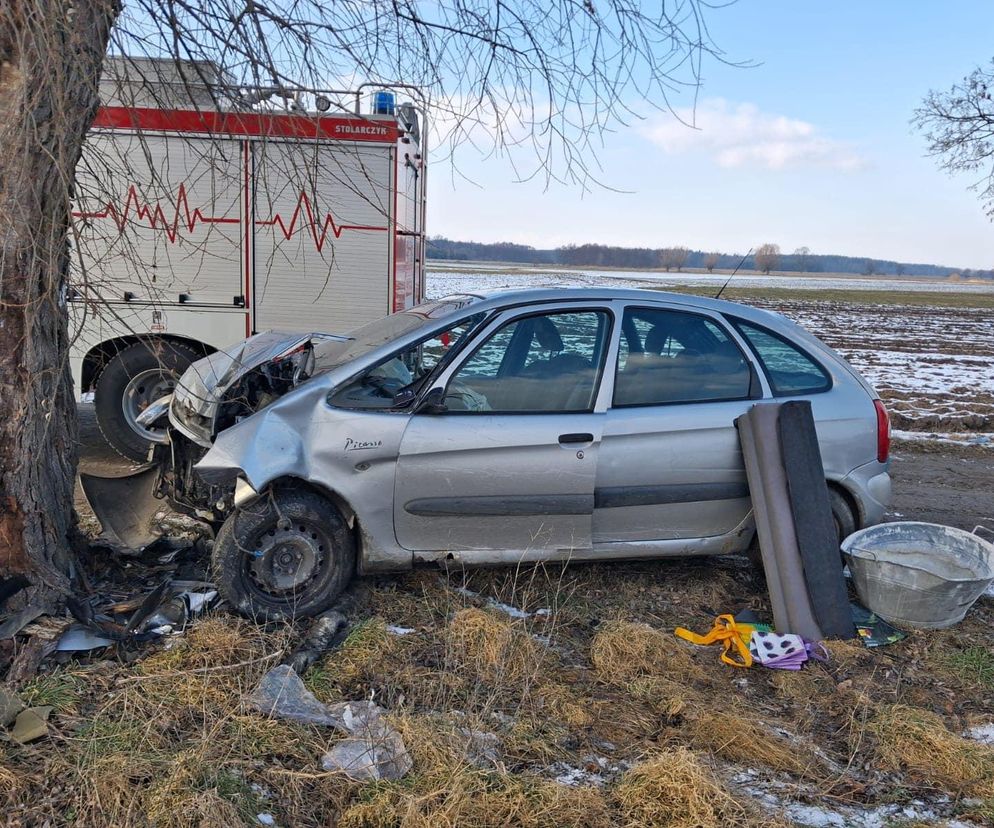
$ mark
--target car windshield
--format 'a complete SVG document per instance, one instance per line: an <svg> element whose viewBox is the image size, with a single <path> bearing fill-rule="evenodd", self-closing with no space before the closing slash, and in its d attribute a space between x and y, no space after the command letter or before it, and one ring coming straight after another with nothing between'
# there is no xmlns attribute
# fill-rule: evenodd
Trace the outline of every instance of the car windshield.
<svg viewBox="0 0 994 828"><path fill-rule="evenodd" d="M423 328L427 329L446 316L480 301L480 296L460 294L421 304L409 310L393 314L366 324L348 333L347 339L340 339L317 341L314 346L315 368L313 374L323 373L356 359L398 338Z"/></svg>

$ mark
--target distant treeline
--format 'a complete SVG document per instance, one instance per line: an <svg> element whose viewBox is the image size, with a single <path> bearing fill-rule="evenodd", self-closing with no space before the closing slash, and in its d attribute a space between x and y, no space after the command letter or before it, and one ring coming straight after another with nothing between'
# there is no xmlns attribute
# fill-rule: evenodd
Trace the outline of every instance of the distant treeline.
<svg viewBox="0 0 994 828"><path fill-rule="evenodd" d="M677 247L652 249L609 246L597 244L569 245L551 249L541 249L530 246L506 242L488 243L456 241L436 236L427 242L428 259L507 262L542 265L561 265L581 267L660 268L675 270L688 269L706 269L731 270L742 262L742 254L709 252ZM920 264L846 256L815 254L802 249L792 253L778 253L774 271L842 273L873 275L943 277L958 274L964 278L994 278L994 270L970 270L930 264ZM741 266L746 270L765 270L762 261L758 267L754 255L749 255Z"/></svg>

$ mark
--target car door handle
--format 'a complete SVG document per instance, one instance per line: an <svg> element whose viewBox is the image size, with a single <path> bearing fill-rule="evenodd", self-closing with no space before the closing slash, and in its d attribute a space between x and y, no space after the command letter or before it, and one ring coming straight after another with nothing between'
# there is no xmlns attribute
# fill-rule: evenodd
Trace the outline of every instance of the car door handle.
<svg viewBox="0 0 994 828"><path fill-rule="evenodd" d="M593 434L589 433L568 433L559 435L559 444L584 443L593 442Z"/></svg>

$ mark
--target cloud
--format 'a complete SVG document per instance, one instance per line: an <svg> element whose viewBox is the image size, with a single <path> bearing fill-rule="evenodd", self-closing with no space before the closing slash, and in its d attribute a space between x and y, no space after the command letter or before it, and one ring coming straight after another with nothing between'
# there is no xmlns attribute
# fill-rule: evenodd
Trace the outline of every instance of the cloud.
<svg viewBox="0 0 994 828"><path fill-rule="evenodd" d="M751 103L734 104L719 98L700 101L695 113L691 108L676 109L676 113L684 123L669 115L662 116L642 127L643 134L669 154L678 154L696 151L707 152L719 166L727 168L756 167L775 170L802 167L818 167L849 171L866 168L867 162L854 145L826 137L811 123L781 115L766 113Z"/></svg>

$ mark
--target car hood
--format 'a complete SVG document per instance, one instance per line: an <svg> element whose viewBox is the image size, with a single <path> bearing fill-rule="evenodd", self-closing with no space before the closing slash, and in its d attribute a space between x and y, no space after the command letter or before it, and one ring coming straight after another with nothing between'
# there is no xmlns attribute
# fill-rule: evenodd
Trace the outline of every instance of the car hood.
<svg viewBox="0 0 994 828"><path fill-rule="evenodd" d="M170 410L170 422L177 428L190 436L189 425L192 418L198 421L213 421L224 395L253 370L309 344L320 347L325 351L344 347L350 337L317 332L303 333L268 331L253 336L235 345L213 353L194 363L184 372L174 389Z"/></svg>

